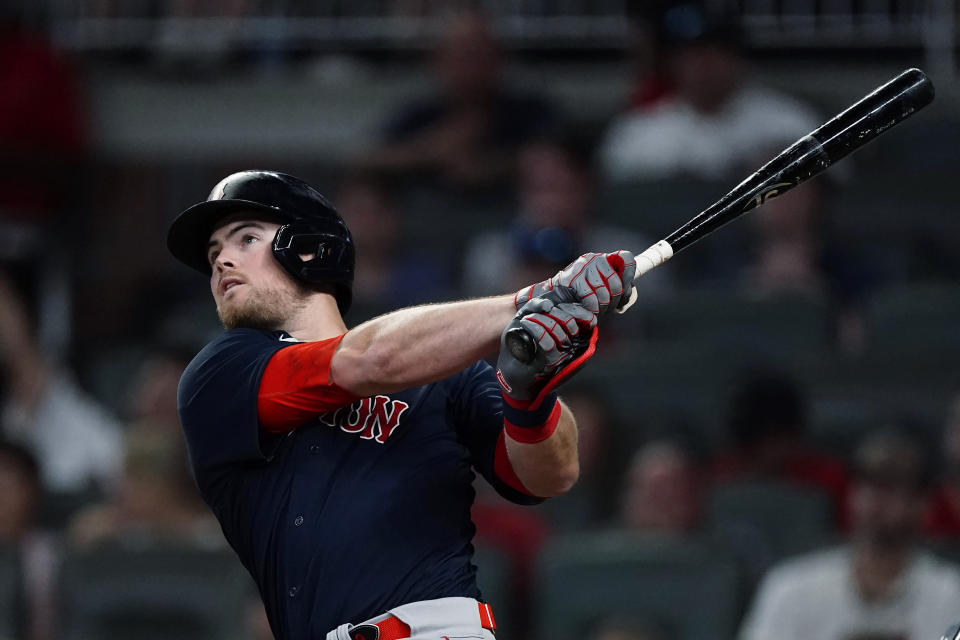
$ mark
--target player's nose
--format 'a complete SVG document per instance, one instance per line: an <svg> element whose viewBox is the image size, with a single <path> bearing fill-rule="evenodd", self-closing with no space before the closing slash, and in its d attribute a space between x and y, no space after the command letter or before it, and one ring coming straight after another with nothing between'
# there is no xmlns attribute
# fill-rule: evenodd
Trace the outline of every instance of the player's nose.
<svg viewBox="0 0 960 640"><path fill-rule="evenodd" d="M214 261L214 270L221 273L227 269L236 267L236 264L233 258L225 252L221 252Z"/></svg>

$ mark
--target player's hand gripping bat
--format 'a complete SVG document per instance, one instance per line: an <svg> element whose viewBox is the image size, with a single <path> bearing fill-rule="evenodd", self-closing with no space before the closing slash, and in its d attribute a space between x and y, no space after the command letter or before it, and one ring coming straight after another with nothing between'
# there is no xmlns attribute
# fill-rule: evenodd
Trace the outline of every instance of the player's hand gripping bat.
<svg viewBox="0 0 960 640"><path fill-rule="evenodd" d="M914 68L905 71L791 145L713 204L665 238L656 243L637 256L636 278L663 263L679 252L725 224L769 200L780 195L816 175L930 103L934 96L934 85L921 70ZM532 338L523 329L514 329L506 337L510 350L519 361L529 362L534 359L536 346ZM617 311L622 313L636 301L637 293L635 287L630 300Z"/></svg>

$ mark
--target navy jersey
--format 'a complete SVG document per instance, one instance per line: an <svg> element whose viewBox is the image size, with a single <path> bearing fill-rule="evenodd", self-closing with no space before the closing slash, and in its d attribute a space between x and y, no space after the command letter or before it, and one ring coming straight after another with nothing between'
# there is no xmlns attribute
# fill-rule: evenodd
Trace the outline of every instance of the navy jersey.
<svg viewBox="0 0 960 640"><path fill-rule="evenodd" d="M470 519L475 468L506 498L527 505L538 501L509 487L494 474L494 451L503 426L501 393L491 367L482 362L438 383L363 399L322 415L287 433L271 436L258 423L257 398L261 377L270 357L293 342L284 334L236 328L207 345L187 367L179 387L179 410L192 466L202 496L218 518L226 538L257 582L274 633L280 638L324 638L327 631L345 622L357 623L405 603L450 596L481 598L471 561L474 527Z"/></svg>

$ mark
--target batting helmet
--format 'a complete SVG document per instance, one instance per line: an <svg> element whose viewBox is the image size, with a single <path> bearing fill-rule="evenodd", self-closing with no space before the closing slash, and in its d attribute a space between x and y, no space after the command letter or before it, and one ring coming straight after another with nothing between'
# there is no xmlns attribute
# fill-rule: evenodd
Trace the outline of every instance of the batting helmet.
<svg viewBox="0 0 960 640"><path fill-rule="evenodd" d="M272 171L249 170L231 174L217 184L206 200L183 211L171 224L167 237L168 250L181 262L209 276L212 271L207 259L209 237L220 220L231 213L246 211L263 214L282 223L273 241L272 250L277 261L296 279L312 284L332 284L341 314L346 312L351 304L355 259L355 249L349 229L329 201L315 189L296 177Z"/></svg>

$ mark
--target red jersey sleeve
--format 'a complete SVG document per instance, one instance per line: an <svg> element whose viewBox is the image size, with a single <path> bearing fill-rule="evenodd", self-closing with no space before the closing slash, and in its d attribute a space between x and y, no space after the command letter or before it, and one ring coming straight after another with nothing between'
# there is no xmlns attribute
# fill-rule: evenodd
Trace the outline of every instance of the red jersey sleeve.
<svg viewBox="0 0 960 640"><path fill-rule="evenodd" d="M338 386L332 379L331 363L334 352L345 334L326 340L293 344L275 353L268 362L261 378L258 394L258 416L262 428L269 433L277 434L292 430L318 415L350 404L360 398Z"/></svg>

